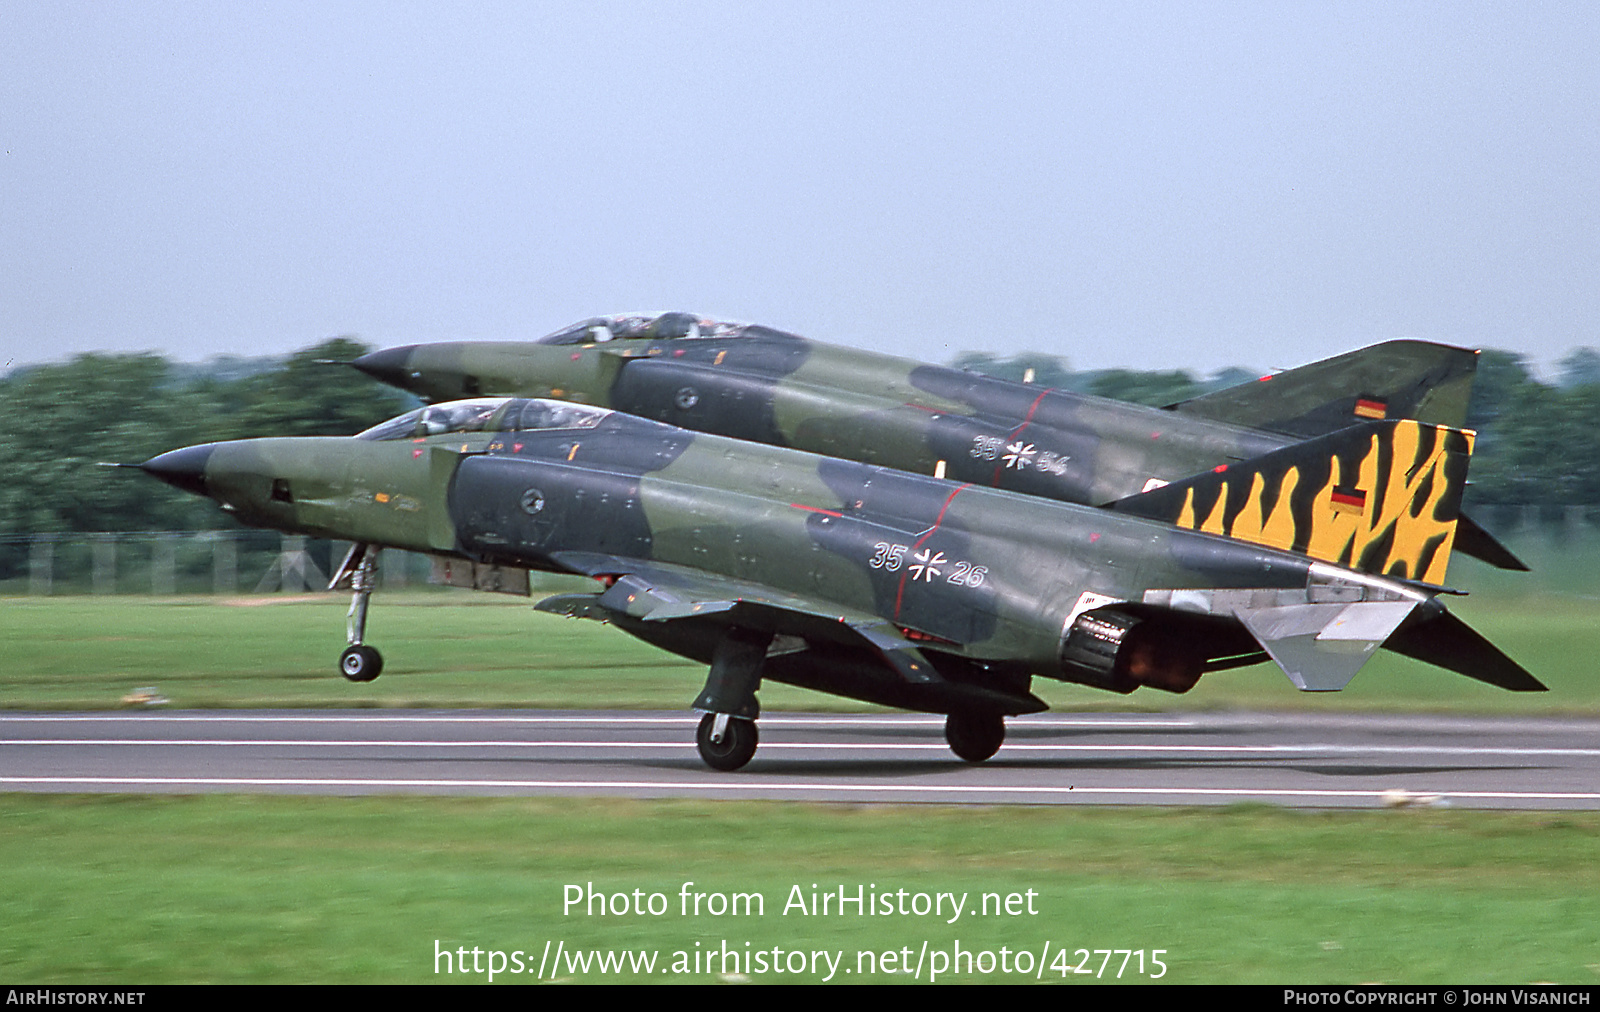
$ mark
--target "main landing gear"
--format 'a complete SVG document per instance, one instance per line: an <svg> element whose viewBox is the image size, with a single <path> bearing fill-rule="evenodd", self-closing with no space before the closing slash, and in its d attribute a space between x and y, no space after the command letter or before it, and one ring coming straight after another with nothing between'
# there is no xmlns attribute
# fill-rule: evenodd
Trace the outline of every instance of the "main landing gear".
<svg viewBox="0 0 1600 1012"><path fill-rule="evenodd" d="M759 740L756 721L759 714L758 691L766 655L774 637L772 633L734 627L725 632L714 649L706 685L692 706L703 714L697 727L696 742L702 760L714 770L729 772L743 768L754 756ZM954 754L970 763L980 763L994 756L1003 743L1006 731L1003 713L978 708L948 714L945 726L946 739Z"/></svg>
<svg viewBox="0 0 1600 1012"><path fill-rule="evenodd" d="M733 718L726 714L706 713L700 721L697 732L697 745L703 761L713 769L729 772L742 768L754 756L758 743L758 734L755 721Z"/></svg>
<svg viewBox="0 0 1600 1012"><path fill-rule="evenodd" d="M960 758L970 763L980 763L990 758L997 752L1004 740L1005 734L1004 718L1000 714L980 712L950 713L946 719L945 734L950 748Z"/></svg>
<svg viewBox="0 0 1600 1012"><path fill-rule="evenodd" d="M364 643L364 638L369 602L376 583L376 563L379 550L363 543L354 544L330 584L330 589L337 589L347 576L352 590L352 600L347 620L347 640L349 644L340 657L338 665L341 676L353 682L370 682L378 677L383 667L383 658L376 649Z"/></svg>
<svg viewBox="0 0 1600 1012"><path fill-rule="evenodd" d="M760 686L761 671L773 633L735 628L729 630L716 645L706 685L692 706L704 714L697 731L697 747L704 762L713 769L728 772L740 769L750 761L757 749L758 735L755 721L759 714L759 704L755 695Z"/></svg>

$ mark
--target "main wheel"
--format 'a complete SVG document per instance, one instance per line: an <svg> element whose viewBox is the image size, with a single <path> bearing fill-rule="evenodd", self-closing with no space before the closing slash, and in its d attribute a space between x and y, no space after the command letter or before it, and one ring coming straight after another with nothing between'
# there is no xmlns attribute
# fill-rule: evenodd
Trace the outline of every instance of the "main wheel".
<svg viewBox="0 0 1600 1012"><path fill-rule="evenodd" d="M712 742L712 734L717 715L708 713L702 719L697 730L697 745L703 761L714 769L726 772L740 769L750 761L756 750L759 741L755 721L740 719L729 719L721 742Z"/></svg>
<svg viewBox="0 0 1600 1012"><path fill-rule="evenodd" d="M340 673L348 680L354 682L370 682L379 676L383 667L383 660L380 654L375 648L363 644L347 647L340 657L339 666Z"/></svg>
<svg viewBox="0 0 1600 1012"><path fill-rule="evenodd" d="M981 763L994 755L1004 741L1005 729L1003 717L997 714L953 713L947 716L945 731L947 742L954 753L960 758L970 763Z"/></svg>

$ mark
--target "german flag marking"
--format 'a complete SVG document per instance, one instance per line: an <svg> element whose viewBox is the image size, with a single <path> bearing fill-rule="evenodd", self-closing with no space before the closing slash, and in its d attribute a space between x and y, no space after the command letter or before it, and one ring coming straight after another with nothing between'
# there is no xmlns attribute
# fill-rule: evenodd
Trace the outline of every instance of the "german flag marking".
<svg viewBox="0 0 1600 1012"><path fill-rule="evenodd" d="M1335 511L1364 514L1366 506L1366 492L1358 488L1346 486L1334 488L1330 497L1331 505Z"/></svg>
<svg viewBox="0 0 1600 1012"><path fill-rule="evenodd" d="M1386 418L1388 404L1384 401L1369 397L1358 397L1354 407L1354 415L1363 418L1380 420Z"/></svg>

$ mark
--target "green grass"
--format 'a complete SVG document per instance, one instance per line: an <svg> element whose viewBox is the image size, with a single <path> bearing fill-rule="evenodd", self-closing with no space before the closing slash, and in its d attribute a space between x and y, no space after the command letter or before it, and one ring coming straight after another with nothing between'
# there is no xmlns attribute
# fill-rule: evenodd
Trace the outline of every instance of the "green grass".
<svg viewBox="0 0 1600 1012"><path fill-rule="evenodd" d="M116 597L11 598L0 602L0 708L100 708L114 706L134 687L153 686L179 707L352 706L359 707L500 706L683 709L703 684L705 669L638 642L613 628L534 612L526 600L465 592L415 591L376 597L367 636L386 656L385 674L369 685L351 685L333 672L343 644L346 598L328 594L311 600ZM1452 602L1452 608L1551 687L1551 693L1511 693L1383 651L1339 694L1301 694L1270 664L1209 675L1185 697L1144 689L1128 697L1037 678L1035 690L1057 709L1147 709L1242 708L1600 714L1600 684L1592 659L1600 655L1600 605L1582 598L1554 597L1473 598ZM767 708L863 709L851 701L770 683L761 692Z"/></svg>
<svg viewBox="0 0 1600 1012"><path fill-rule="evenodd" d="M845 950L851 967L858 949L1022 949L1164 949L1168 982L1600 982L1600 815L1457 812L1298 813L1258 807L1179 811L1039 808L893 807L554 799L216 797L0 796L0 964L13 979L35 982L398 982L464 979L433 974L435 947L531 952L535 964L547 940L582 949L685 951L717 947ZM915 915L808 917L782 911L793 886L813 887L922 892L1036 894L1034 915L967 915L954 924ZM665 916L563 913L564 886L590 884L604 893L660 892L669 902ZM766 904L764 917L683 917L678 898L684 881L705 892L760 892ZM716 973L654 978L705 982ZM531 982L509 973L496 982Z"/></svg>

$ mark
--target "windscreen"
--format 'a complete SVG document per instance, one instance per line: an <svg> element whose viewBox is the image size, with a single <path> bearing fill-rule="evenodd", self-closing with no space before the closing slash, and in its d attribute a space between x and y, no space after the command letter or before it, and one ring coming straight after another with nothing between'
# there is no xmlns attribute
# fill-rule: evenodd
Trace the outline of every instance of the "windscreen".
<svg viewBox="0 0 1600 1012"><path fill-rule="evenodd" d="M417 409L380 424L358 434L356 438L370 440L394 440L420 438L453 433L595 428L611 412L607 409L567 402L520 398L487 398L453 401Z"/></svg>
<svg viewBox="0 0 1600 1012"><path fill-rule="evenodd" d="M492 398L454 401L420 408L389 420L358 434L356 438L375 441L417 438L456 432L483 431L501 408L508 403L508 398Z"/></svg>
<svg viewBox="0 0 1600 1012"><path fill-rule="evenodd" d="M629 314L593 318L576 323L539 339L537 343L553 345L580 345L601 344L618 340L665 340L767 336L793 337L763 326L714 320L683 312L670 312L661 314Z"/></svg>

